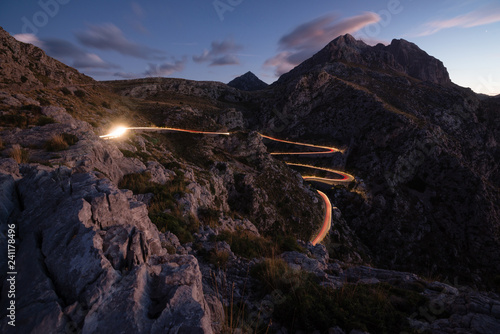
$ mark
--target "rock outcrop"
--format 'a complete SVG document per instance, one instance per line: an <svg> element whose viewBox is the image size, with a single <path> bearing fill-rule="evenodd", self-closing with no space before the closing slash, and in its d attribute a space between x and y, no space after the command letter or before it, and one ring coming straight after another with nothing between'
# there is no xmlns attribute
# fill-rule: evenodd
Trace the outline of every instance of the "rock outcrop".
<svg viewBox="0 0 500 334"><path fill-rule="evenodd" d="M63 167L48 171L27 167L22 170L24 176L17 185L19 200L16 217L12 216L8 223L16 224L18 239L17 263L18 279L16 284L21 288L17 293L17 328L26 333L37 332L69 332L80 329L82 333L134 331L138 333L183 332L211 333L210 313L203 296L200 273L197 261L192 256L170 255L162 248L158 231L148 218L146 206L134 200L131 192L119 190L108 180L99 178L93 173L79 173ZM9 333L11 328L2 320L2 332ZM6 310L8 299L2 298L2 309ZM13 184L7 180L2 184ZM1 318L6 319L3 310Z"/></svg>

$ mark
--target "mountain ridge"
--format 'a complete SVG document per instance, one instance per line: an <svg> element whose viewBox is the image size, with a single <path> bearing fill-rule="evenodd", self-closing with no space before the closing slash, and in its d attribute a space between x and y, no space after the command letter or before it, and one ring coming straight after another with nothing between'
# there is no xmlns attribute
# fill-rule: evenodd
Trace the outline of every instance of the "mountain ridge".
<svg viewBox="0 0 500 334"><path fill-rule="evenodd" d="M451 84L448 72L441 61L429 55L415 44L402 39L399 40L395 39L387 46L380 44L372 47L360 40L356 40L353 36L346 34L335 39L313 56L299 65L288 73L283 75L278 81L286 80L292 76L306 72L315 67L329 63L340 62L356 65L365 66L376 69L388 70L404 74L417 79L443 85Z"/></svg>

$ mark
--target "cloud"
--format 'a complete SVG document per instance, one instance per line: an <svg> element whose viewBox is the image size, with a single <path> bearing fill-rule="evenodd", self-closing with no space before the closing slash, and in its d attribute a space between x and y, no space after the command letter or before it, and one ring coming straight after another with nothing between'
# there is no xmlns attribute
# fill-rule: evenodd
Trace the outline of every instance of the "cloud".
<svg viewBox="0 0 500 334"><path fill-rule="evenodd" d="M275 75L279 76L287 72L305 60L309 58L334 39L342 35L355 33L366 26L380 21L380 17L376 13L370 12L366 12L362 14L344 19L339 19L338 15L334 13L330 13L300 25L291 32L285 35L279 40L278 51L281 51L275 56L267 60L264 65L266 67L275 67Z"/></svg>
<svg viewBox="0 0 500 334"><path fill-rule="evenodd" d="M149 32L145 27L142 22L146 17L146 13L142 6L137 2L134 1L130 3L133 14L133 18L127 19L127 22L128 20L130 26L131 26L140 33L145 34L149 33Z"/></svg>
<svg viewBox="0 0 500 334"><path fill-rule="evenodd" d="M201 63L206 62L210 62L210 66L215 66L236 65L240 64L239 60L235 53L243 49L243 46L237 44L231 39L227 39L221 42L217 41L212 41L210 50L205 50L201 55L192 57L194 62Z"/></svg>
<svg viewBox="0 0 500 334"><path fill-rule="evenodd" d="M80 43L86 46L96 48L102 50L110 50L115 51L123 55L131 56L137 58L151 60L165 60L165 52L160 50L156 49L127 40L122 31L114 25L107 23L109 24L97 25L90 25L88 31L78 32L75 34Z"/></svg>
<svg viewBox="0 0 500 334"><path fill-rule="evenodd" d="M168 76L174 73L183 71L187 62L187 57L182 58L184 59L178 60L173 60L172 62L168 62L158 65L150 63L148 65L148 69L144 73L145 76L154 77L164 76Z"/></svg>
<svg viewBox="0 0 500 334"><path fill-rule="evenodd" d="M107 69L120 68L117 65L109 63L105 61L95 54L86 52L79 47L67 41L60 39L47 39L41 40L33 34L19 34L13 36L19 41L32 44L41 48L50 56L69 64L74 67L82 69L96 68L103 69Z"/></svg>
<svg viewBox="0 0 500 334"><path fill-rule="evenodd" d="M112 74L114 75L113 76L125 79L136 79L141 77L142 76L136 73L122 72L116 72Z"/></svg>
<svg viewBox="0 0 500 334"><path fill-rule="evenodd" d="M44 45L42 41L38 39L38 38L36 35L32 34L17 34L12 36L19 41L24 43L31 44L32 44L40 48L43 48Z"/></svg>
<svg viewBox="0 0 500 334"><path fill-rule="evenodd" d="M442 30L457 27L464 28L468 28L485 25L493 23L500 22L500 5L493 5L492 5L481 8L463 15L457 16L451 19L437 20L425 23L420 29L416 36L420 37L434 34Z"/></svg>

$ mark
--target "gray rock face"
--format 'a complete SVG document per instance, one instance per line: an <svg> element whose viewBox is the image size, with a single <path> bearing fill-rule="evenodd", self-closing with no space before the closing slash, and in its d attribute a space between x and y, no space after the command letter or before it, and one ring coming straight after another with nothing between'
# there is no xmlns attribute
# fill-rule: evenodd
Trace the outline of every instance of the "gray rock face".
<svg viewBox="0 0 500 334"><path fill-rule="evenodd" d="M162 333L166 331L173 333L190 332L211 333L210 313L203 296L200 271L196 259L190 256L168 255L161 245L158 231L148 218L146 206L133 200L132 192L118 190L109 180L97 178L94 174L72 173L70 169L62 168L49 172L30 168L23 170L24 176L17 184L22 211L18 219L11 218L9 222L17 224L19 239L17 259L19 275L17 283L20 288L17 297L17 325L24 332L67 332L73 328L81 329L83 333L112 332ZM12 201L12 180L2 178L2 193ZM9 329L2 310L2 332L9 333ZM6 309L6 299L1 301L2 309Z"/></svg>

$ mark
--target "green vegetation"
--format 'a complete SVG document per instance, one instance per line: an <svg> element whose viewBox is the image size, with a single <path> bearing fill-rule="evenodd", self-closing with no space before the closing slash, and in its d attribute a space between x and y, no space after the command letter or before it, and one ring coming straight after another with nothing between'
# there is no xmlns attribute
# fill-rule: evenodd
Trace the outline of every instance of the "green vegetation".
<svg viewBox="0 0 500 334"><path fill-rule="evenodd" d="M26 116L17 114L8 114L4 115L0 115L0 126L7 127L11 127L26 128L28 124L28 120Z"/></svg>
<svg viewBox="0 0 500 334"><path fill-rule="evenodd" d="M140 194L153 193L153 198L149 205L149 216L151 220L157 227L160 232L170 231L176 235L182 243L191 242L193 239L192 234L198 231L199 223L195 217L183 218L175 201L175 197L186 191L186 184L184 179L184 175L181 171L177 171L174 179L163 185L151 182L151 176L148 172L144 173L138 173L125 175L119 184L119 187L132 190L136 194Z"/></svg>
<svg viewBox="0 0 500 334"><path fill-rule="evenodd" d="M133 152L129 150L124 149L120 149L120 150L125 157L130 158L137 158L143 162L144 163L146 163L152 159L151 155L145 152L138 150L135 152Z"/></svg>
<svg viewBox="0 0 500 334"><path fill-rule="evenodd" d="M262 293L267 294L278 291L281 297L276 300L273 318L287 326L290 332L294 332L298 330L311 331L318 328L321 332L326 332L328 328L338 326L348 332L354 329L376 333L398 333L402 331L413 332L406 319L412 314L427 303L427 299L416 292L395 287L385 283L369 285L361 284L346 284L340 289L333 289L320 286L315 276L301 271L292 270L282 259L268 259L263 262L254 266L251 272L252 276L262 281Z"/></svg>
<svg viewBox="0 0 500 334"><path fill-rule="evenodd" d="M223 231L216 237L216 241L224 241L228 243L235 254L250 259L262 257L268 257L288 251L306 252L303 248L298 245L296 239L291 236L284 237L278 236L272 239L258 236L246 231L237 231L235 232Z"/></svg>
<svg viewBox="0 0 500 334"><path fill-rule="evenodd" d="M64 95L69 96L67 95L72 95L72 93L67 87L63 87L62 89L61 87L61 91Z"/></svg>
<svg viewBox="0 0 500 334"><path fill-rule="evenodd" d="M36 123L37 126L44 126L44 125L56 123L56 122L52 117L42 116L40 117L39 117Z"/></svg>
<svg viewBox="0 0 500 334"><path fill-rule="evenodd" d="M74 93L74 95L80 98L84 98L86 95L85 91L81 90L76 90Z"/></svg>
<svg viewBox="0 0 500 334"><path fill-rule="evenodd" d="M37 100L39 101L40 105L45 106L50 106L52 104L51 101L43 97L38 97Z"/></svg>

